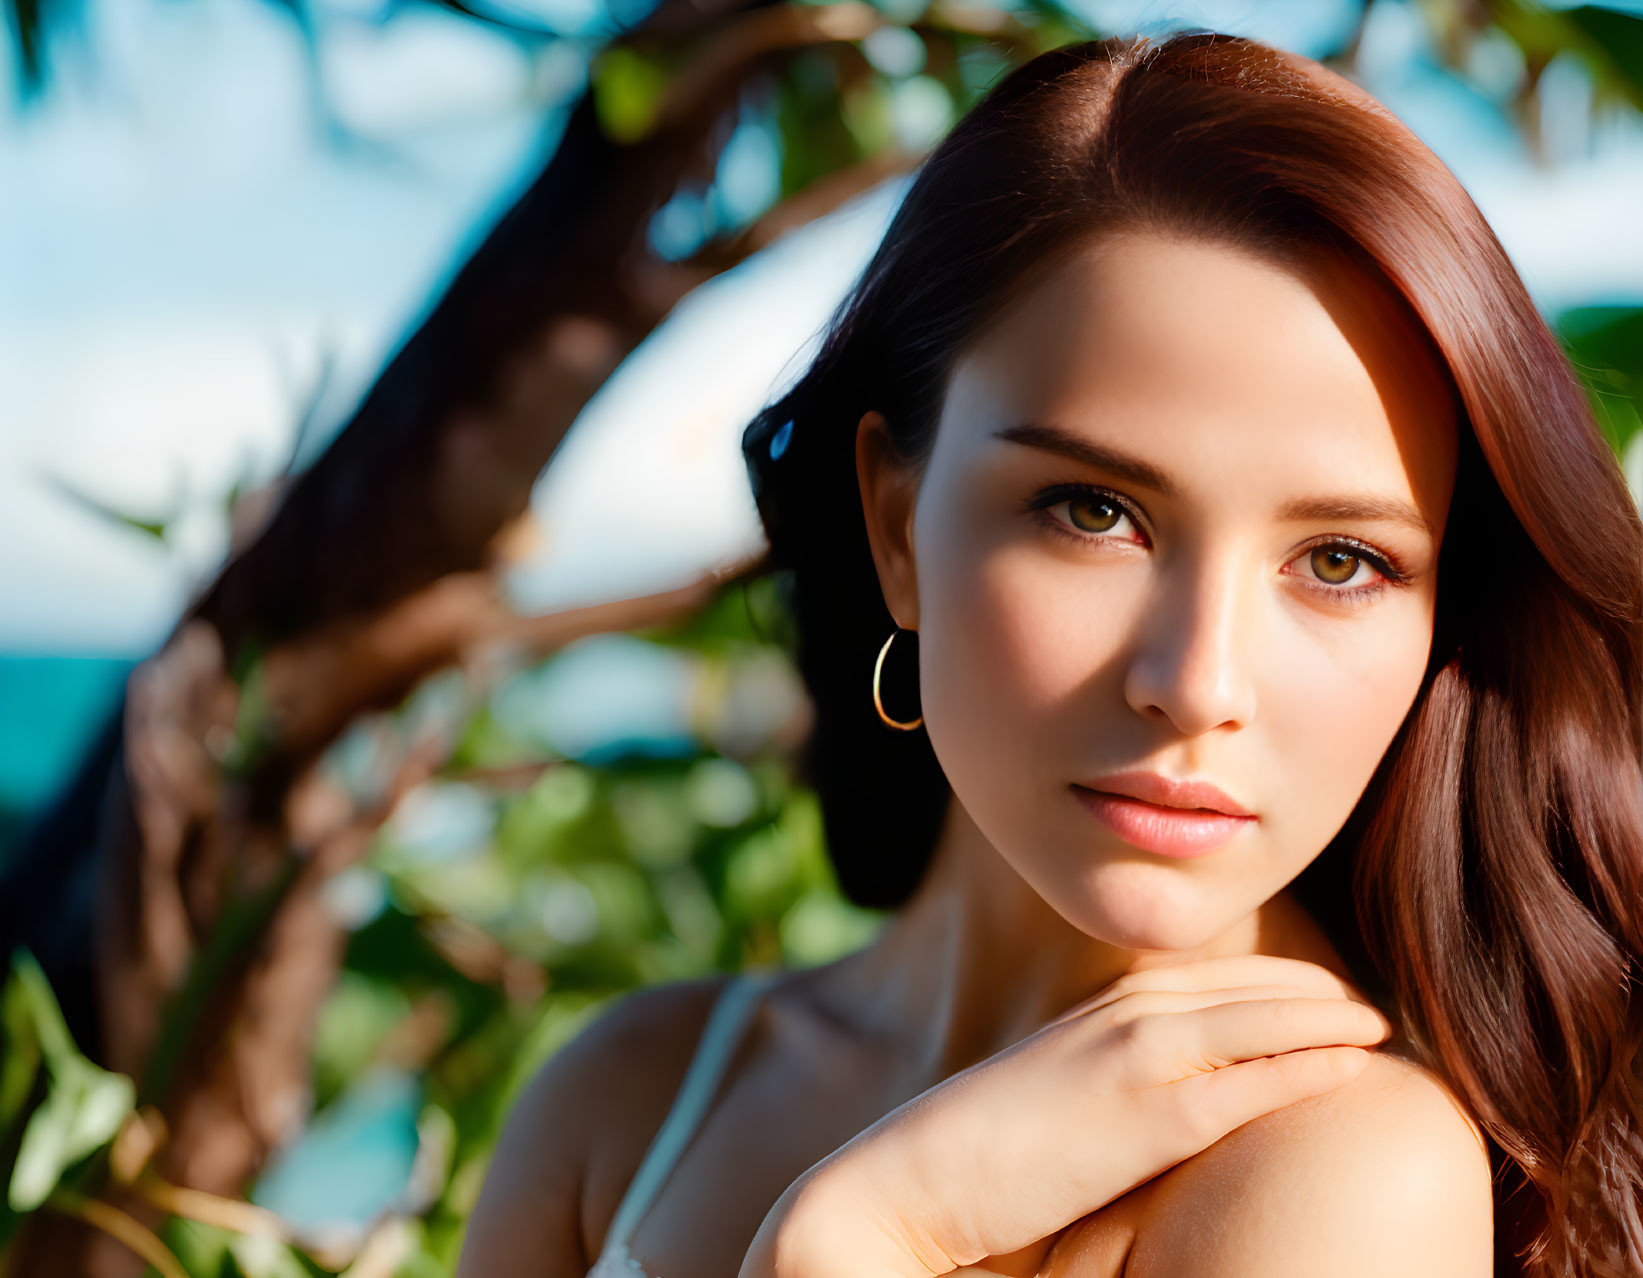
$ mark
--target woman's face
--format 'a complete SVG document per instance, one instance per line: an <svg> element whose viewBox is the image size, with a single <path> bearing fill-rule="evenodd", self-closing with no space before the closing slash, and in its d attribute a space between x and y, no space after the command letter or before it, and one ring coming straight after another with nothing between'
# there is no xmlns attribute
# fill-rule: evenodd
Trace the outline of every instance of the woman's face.
<svg viewBox="0 0 1643 1278"><path fill-rule="evenodd" d="M928 465L914 478L882 448L882 417L869 412L858 430L858 474L884 597L899 625L919 631L919 702L926 730L960 805L1001 855L1065 919L1091 936L1136 949L1189 949L1217 936L1286 886L1342 827L1413 701L1430 651L1439 549L1454 477L1458 432L1443 372L1394 302L1351 265L1335 259L1305 277L1240 250L1147 232L1096 239L1017 301L956 363ZM1122 819L1151 811L1108 800L1100 818L1075 786L1124 770L1211 782L1251 814L1220 847L1191 857L1165 855L1127 837Z"/></svg>

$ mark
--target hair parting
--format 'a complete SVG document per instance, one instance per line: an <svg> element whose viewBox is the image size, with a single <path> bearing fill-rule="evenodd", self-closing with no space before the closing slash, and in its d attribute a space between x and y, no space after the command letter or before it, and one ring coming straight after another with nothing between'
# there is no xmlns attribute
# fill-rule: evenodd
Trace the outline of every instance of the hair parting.
<svg viewBox="0 0 1643 1278"><path fill-rule="evenodd" d="M929 456L949 372L969 342L1028 285L1091 237L1141 229L1208 240L1309 270L1347 262L1371 272L1442 361L1463 431L1451 511L1438 566L1438 606L1428 666L1417 698L1345 826L1294 884L1294 890L1490 1136L1496 1168L1497 1271L1532 1278L1623 1278L1643 1273L1643 1024L1636 985L1643 928L1643 524L1571 366L1485 219L1452 173L1379 102L1314 62L1241 38L1194 30L1159 42L1127 37L1073 44L1037 56L1001 78L921 165L880 246L835 312L806 373L746 427L742 449L797 630L797 661L817 711L803 766L821 798L830 852L844 892L859 905L890 909L906 900L921 878L951 796L925 735L884 732L865 692L865 674L892 625L872 569L854 466L854 427L868 408L885 413L898 454L916 468Z"/></svg>

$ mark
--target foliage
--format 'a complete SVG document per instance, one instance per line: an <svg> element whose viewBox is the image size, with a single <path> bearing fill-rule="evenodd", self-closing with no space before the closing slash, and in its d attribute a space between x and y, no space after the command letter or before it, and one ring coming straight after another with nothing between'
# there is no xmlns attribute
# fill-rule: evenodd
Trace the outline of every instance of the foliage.
<svg viewBox="0 0 1643 1278"><path fill-rule="evenodd" d="M1596 305L1572 308L1558 316L1556 326L1571 359L1581 373L1601 425L1613 449L1622 455L1643 429L1639 411L1643 406L1643 308L1617 305Z"/></svg>
<svg viewBox="0 0 1643 1278"><path fill-rule="evenodd" d="M0 1214L0 1242L11 1235L20 1216L41 1206L55 1190L73 1185L92 1157L110 1143L135 1104L135 1086L130 1078L102 1069L81 1055L71 1039L47 980L32 956L22 949L13 954L8 978L0 994L0 1027L4 1028L6 1051L0 1062L0 1146L10 1170Z"/></svg>
<svg viewBox="0 0 1643 1278"><path fill-rule="evenodd" d="M547 745L547 728L520 710L575 647L517 671L473 709L449 762L401 803L363 862L333 879L333 908L352 925L344 967L317 1026L313 1066L316 1129L386 1074L409 1080L410 1107L403 1117L415 1132L402 1183L386 1183L373 1219L309 1221L288 1193L263 1192L278 1175L277 1162L250 1199L288 1212L289 1237L271 1240L177 1214L159 1235L187 1274L267 1276L343 1273L367 1245L396 1250L395 1274L446 1274L454 1267L462 1231L509 1104L534 1070L614 999L640 985L768 964L809 965L849 952L868 940L880 919L841 898L826 860L816 796L795 778L788 752L766 742L735 758L697 737L683 752L671 738L623 741L595 758L571 758ZM38 968L23 954L5 991L7 1046L0 1081L0 1130L28 1130L14 1173L10 1224L58 1185L94 1181L133 1102L132 1081L101 1071L73 1050ZM723 726L712 698L734 699L738 675L788 663L790 626L770 577L730 585L684 622L630 636L682 663L698 688L697 723ZM391 716L410 720L425 712L428 688L415 691ZM337 748L337 768L361 769L356 739Z"/></svg>
<svg viewBox="0 0 1643 1278"><path fill-rule="evenodd" d="M574 752L561 744L545 689L577 656L577 645L510 673L466 710L445 763L401 800L362 860L331 879L327 905L350 929L343 967L315 1028L309 1142L280 1152L245 1204L179 1197L149 1170L149 1155L165 1138L137 1108L133 1081L101 1069L75 1049L37 963L19 951L0 997L0 1160L8 1190L0 1209L0 1258L23 1213L42 1207L79 1214L109 1185L136 1196L164 1218L155 1235L105 1216L98 1222L197 1278L278 1278L366 1271L420 1278L449 1274L501 1124L524 1081L613 1001L638 986L751 966L819 964L861 946L882 920L843 901L828 866L817 800L798 773L788 719L759 716L795 688L792 626L772 577L733 583L684 623L629 634L634 651L673 662L691 696L671 731L628 734ZM932 14L933 5L876 0L880 22L868 37L798 50L762 88L759 108L777 141L777 200L898 146L912 151L949 125L1014 59L1000 41ZM1643 20L1600 5L1546 11L1512 0L1488 6L1482 26L1523 53L1523 94L1560 52L1582 60L1606 100L1643 104ZM1627 457L1643 437L1643 309L1592 306L1558 315L1555 326L1586 380L1610 445ZM602 127L624 143L644 137L681 68L642 46L615 42L592 58L589 81ZM337 777L367 776L448 689L438 676L331 749L327 765ZM272 740L261 653L248 644L232 654L239 712L220 756L227 774L252 772ZM162 1083L198 1002L258 923L256 899L202 951L157 1052L149 1089ZM1090 33L1054 0L1005 8L1030 52ZM8 0L29 85L43 76L39 0ZM1479 31L1476 7L1426 6L1455 53ZM300 1189L314 1148L337 1163L318 1187L351 1206L330 1216ZM71 499L165 541L169 519L120 512L68 488ZM283 6L306 23L309 5L285 0ZM546 40L553 34L519 27L519 39Z"/></svg>
<svg viewBox="0 0 1643 1278"><path fill-rule="evenodd" d="M441 1171L425 1189L419 1228L406 1238L408 1272L447 1273L501 1123L521 1084L613 998L639 985L767 964L808 965L847 953L867 940L880 919L842 900L826 859L815 796L794 778L790 759L768 748L735 759L698 740L687 753L648 753L638 741L595 761L565 757L531 739L531 722L506 705L571 654L519 672L473 713L458 752L385 824L365 865L348 873L343 908L358 911L342 976L321 1021L315 1055L316 1100L334 1106L363 1075L384 1067L414 1071L422 1086L421 1122L442 1132ZM695 670L704 690L730 687L723 670L787 654L768 630L782 631L768 578L730 587L687 623L634 638L673 652Z"/></svg>

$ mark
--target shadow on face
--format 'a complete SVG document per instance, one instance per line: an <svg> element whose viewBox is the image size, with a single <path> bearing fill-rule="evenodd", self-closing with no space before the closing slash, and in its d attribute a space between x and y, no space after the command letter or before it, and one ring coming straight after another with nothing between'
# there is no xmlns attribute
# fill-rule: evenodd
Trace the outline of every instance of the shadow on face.
<svg viewBox="0 0 1643 1278"><path fill-rule="evenodd" d="M886 602L899 624L919 632L919 689L926 730L960 804L1001 856L1069 922L1095 937L1139 948L1186 949L1222 932L1284 887L1339 831L1413 702L1429 652L1436 601L1436 566L1455 474L1458 436L1446 371L1403 304L1377 278L1337 255L1283 265L1236 247L1151 232L1124 232L1089 241L1025 293L969 346L951 372L935 444L920 475L907 476L873 439L883 419L868 413L857 446L864 510ZM1093 814L1075 786L1133 769L1209 781L1256 816L1216 849L1191 857L1161 855Z"/></svg>

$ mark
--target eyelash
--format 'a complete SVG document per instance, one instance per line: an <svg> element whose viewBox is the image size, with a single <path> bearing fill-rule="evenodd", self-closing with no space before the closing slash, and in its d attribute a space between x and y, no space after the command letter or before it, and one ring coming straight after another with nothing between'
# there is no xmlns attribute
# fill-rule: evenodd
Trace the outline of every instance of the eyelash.
<svg viewBox="0 0 1643 1278"><path fill-rule="evenodd" d="M1341 547L1376 570L1384 580L1377 583L1354 587L1335 587L1319 582L1308 585L1333 600L1354 605L1365 603L1388 588L1405 585L1410 575L1396 556L1353 538L1337 535L1302 548L1302 554L1326 547ZM1108 538L1099 533L1080 533L1050 513L1053 507L1069 500L1096 499L1110 502L1124 513L1139 531L1141 524L1136 508L1126 499L1110 489L1085 484L1061 484L1042 490L1029 499L1027 506L1050 531L1070 542L1082 545Z"/></svg>

